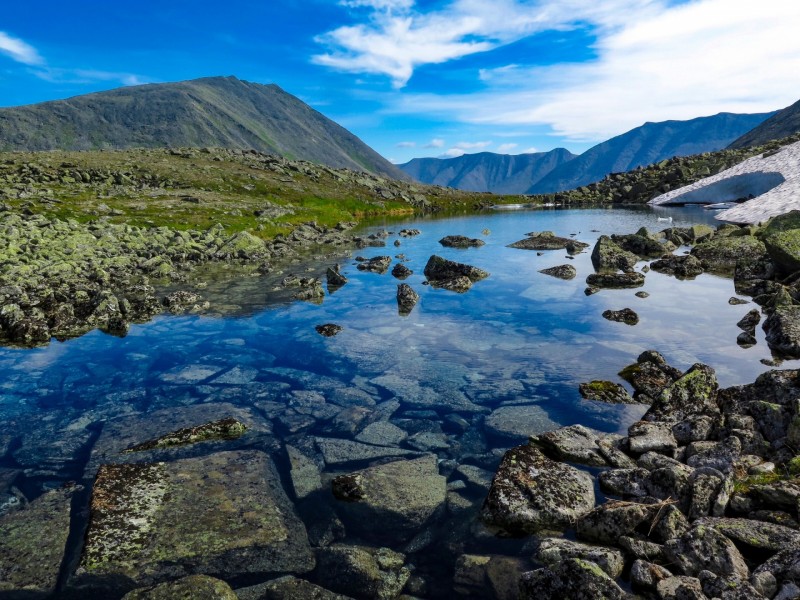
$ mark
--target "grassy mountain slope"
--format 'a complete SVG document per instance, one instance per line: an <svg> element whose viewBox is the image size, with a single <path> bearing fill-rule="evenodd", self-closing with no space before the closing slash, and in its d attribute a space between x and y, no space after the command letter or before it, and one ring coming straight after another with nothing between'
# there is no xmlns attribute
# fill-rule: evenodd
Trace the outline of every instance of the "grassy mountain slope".
<svg viewBox="0 0 800 600"><path fill-rule="evenodd" d="M0 149L26 151L51 150L81 150L168 147L215 147L249 149L278 154L290 159L306 160L338 168L348 168L403 179L408 177L348 131L276 85L264 85L242 81L234 77L212 77L176 83L154 84L123 88L28 106L0 109Z"/></svg>
<svg viewBox="0 0 800 600"><path fill-rule="evenodd" d="M748 131L768 118L773 113L757 114L742 114L721 113L710 117L702 117L686 121L669 121L645 124L591 148L573 160L558 167L538 182L521 191L531 193L549 193L572 189L600 180L610 173L629 171L637 167L651 164L676 156L686 156L719 150L725 147L744 132Z"/></svg>
<svg viewBox="0 0 800 600"><path fill-rule="evenodd" d="M469 154L449 159L419 158L397 166L417 181L429 184L447 186L470 191L501 193L519 193L529 188L531 184L536 183L558 166L575 158L567 149L559 148L548 152L514 155L487 153Z"/></svg>
<svg viewBox="0 0 800 600"><path fill-rule="evenodd" d="M800 99L799 101L784 109L778 112L754 128L737 139L728 146L733 149L755 146L767 143L771 140L784 138L794 134L800 132Z"/></svg>

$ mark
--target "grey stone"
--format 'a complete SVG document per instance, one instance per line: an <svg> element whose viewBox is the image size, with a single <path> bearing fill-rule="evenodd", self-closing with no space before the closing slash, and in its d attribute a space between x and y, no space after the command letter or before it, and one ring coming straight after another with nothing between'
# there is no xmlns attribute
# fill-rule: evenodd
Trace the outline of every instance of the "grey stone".
<svg viewBox="0 0 800 600"><path fill-rule="evenodd" d="M398 596L410 576L409 570L404 566L405 556L386 548L370 548L361 546L335 545L317 550L317 567L315 573L317 580L323 581L328 589L354 598L368 600L392 600Z"/></svg>
<svg viewBox="0 0 800 600"><path fill-rule="evenodd" d="M576 558L594 562L608 575L612 578L620 577L625 564L624 554L619 550L611 547L591 545L560 538L542 538L533 557L539 562L551 567L567 559Z"/></svg>
<svg viewBox="0 0 800 600"><path fill-rule="evenodd" d="M630 574L631 582L635 589L640 589L650 591L655 591L659 582L674 576L672 573L663 567L648 561L637 559L632 565Z"/></svg>
<svg viewBox="0 0 800 600"><path fill-rule="evenodd" d="M743 580L748 578L750 573L743 557L732 541L712 527L700 525L696 525L679 538L667 541L665 545L665 551L670 561L685 575L695 576L705 569L721 576L732 576Z"/></svg>
<svg viewBox="0 0 800 600"><path fill-rule="evenodd" d="M536 436L532 439L549 453L554 455L557 459L569 462L575 462L595 466L606 466L607 462L600 452L597 443L598 439L605 437L602 433L595 431L581 425L573 425L548 431Z"/></svg>
<svg viewBox="0 0 800 600"><path fill-rule="evenodd" d="M571 558L551 567L524 573L520 581L520 600L563 600L567 598L574 600L595 600L601 598L608 600L623 600L626 596L625 592L595 563L575 558Z"/></svg>
<svg viewBox="0 0 800 600"><path fill-rule="evenodd" d="M484 424L488 433L493 434L501 438L517 442L526 440L530 437L559 427L558 423L550 419L545 409L538 405L522 405L520 406L507 406L496 409L487 417Z"/></svg>
<svg viewBox="0 0 800 600"><path fill-rule="evenodd" d="M355 462L365 461L389 457L410 457L419 456L418 452L391 447L381 446L375 446L337 438L315 438L315 442L328 466L335 466Z"/></svg>

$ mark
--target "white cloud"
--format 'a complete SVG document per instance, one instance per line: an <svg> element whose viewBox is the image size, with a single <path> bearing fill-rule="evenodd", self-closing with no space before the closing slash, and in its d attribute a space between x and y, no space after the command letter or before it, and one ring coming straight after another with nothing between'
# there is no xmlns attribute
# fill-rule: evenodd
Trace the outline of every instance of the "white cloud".
<svg viewBox="0 0 800 600"><path fill-rule="evenodd" d="M434 115L463 122L516 127L550 126L554 134L578 141L601 141L649 121L691 118L725 112L753 113L778 109L799 99L796 76L800 69L800 3L777 0L763 0L756 5L749 0L696 0L669 7L655 2L648 3L647 9L618 17L630 17L625 21L615 21L605 12L593 15L601 24L595 48L598 58L584 63L563 63L544 68L526 68L515 65L480 73L488 90L467 96L450 96L431 94L398 96L389 111Z"/></svg>
<svg viewBox="0 0 800 600"><path fill-rule="evenodd" d="M455 148L463 150L468 150L483 149L493 144L491 141L465 142L463 141L455 144Z"/></svg>
<svg viewBox="0 0 800 600"><path fill-rule="evenodd" d="M45 67L33 71L37 77L46 81L57 83L84 84L105 81L117 82L125 86L131 86L140 85L151 82L147 78L134 74L122 72L114 72L86 69L68 69Z"/></svg>
<svg viewBox="0 0 800 600"><path fill-rule="evenodd" d="M455 148L450 148L441 155L440 154L439 158L454 158L462 156L466 153L463 149Z"/></svg>
<svg viewBox="0 0 800 600"><path fill-rule="evenodd" d="M434 138L428 143L423 146L425 148L440 148L444 147L445 143L445 140L438 138Z"/></svg>
<svg viewBox="0 0 800 600"><path fill-rule="evenodd" d="M368 22L339 27L317 38L317 42L327 47L328 52L311 57L315 63L344 71L386 75L390 77L395 87L402 88L412 76L415 68L421 65L442 63L511 43L538 32L573 27L579 24L592 23L599 27L614 27L637 15L648 14L667 0L605 0L601 3L590 3L583 0L452 0L436 10L422 12L412 0L344 0L342 4L353 7L366 7L373 10Z"/></svg>
<svg viewBox="0 0 800 600"><path fill-rule="evenodd" d="M0 53L7 55L15 61L28 65L34 66L43 64L44 61L35 48L22 40L11 36L4 32L0 31Z"/></svg>
<svg viewBox="0 0 800 600"><path fill-rule="evenodd" d="M531 147L521 151L521 154L529 154L541 152L535 147Z"/></svg>
<svg viewBox="0 0 800 600"><path fill-rule="evenodd" d="M514 143L506 143L499 146L498 145L497 152L500 153L508 153L518 147L518 144Z"/></svg>
<svg viewBox="0 0 800 600"><path fill-rule="evenodd" d="M411 148L416 147L416 143L412 141L404 141L396 144L396 147L401 148Z"/></svg>

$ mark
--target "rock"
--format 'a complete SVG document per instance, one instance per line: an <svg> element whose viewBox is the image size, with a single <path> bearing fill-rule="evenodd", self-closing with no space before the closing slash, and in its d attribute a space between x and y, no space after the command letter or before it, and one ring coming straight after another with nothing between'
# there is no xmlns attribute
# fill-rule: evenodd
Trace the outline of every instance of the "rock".
<svg viewBox="0 0 800 600"><path fill-rule="evenodd" d="M614 469L602 472L598 477L601 489L607 493L627 498L634 497L642 497L648 495L647 489L644 484L650 472L645 469L637 468L631 469Z"/></svg>
<svg viewBox="0 0 800 600"><path fill-rule="evenodd" d="M640 257L619 247L609 236L601 235L595 245L591 255L591 259L594 267L597 271L608 270L614 271L621 270L627 272L633 271L634 268Z"/></svg>
<svg viewBox="0 0 800 600"><path fill-rule="evenodd" d="M304 527L282 489L279 477L268 455L258 451L218 452L208 457L184 459L169 463L105 465L100 468L93 489L88 526L80 564L72 583L77 589L105 588L109 586L149 585L190 572L224 573L230 577L254 573L302 573L312 570L314 561Z"/></svg>
<svg viewBox="0 0 800 600"><path fill-rule="evenodd" d="M547 566L551 567L567 559L577 558L597 564L610 578L616 578L621 575L625 564L624 554L619 550L611 547L590 545L561 538L542 538L534 555L535 560Z"/></svg>
<svg viewBox="0 0 800 600"><path fill-rule="evenodd" d="M607 381L594 380L588 383L581 383L579 386L579 392L584 399L595 401L600 401L612 404L632 404L636 402L622 385Z"/></svg>
<svg viewBox="0 0 800 600"><path fill-rule="evenodd" d="M710 515L723 516L733 490L733 480L725 477L723 473L715 469L707 467L697 468L690 476L689 481L691 499L687 513L688 519L693 520Z"/></svg>
<svg viewBox="0 0 800 600"><path fill-rule="evenodd" d="M398 234L402 237L413 237L421 234L421 231L417 229L410 229L406 228L399 231Z"/></svg>
<svg viewBox="0 0 800 600"><path fill-rule="evenodd" d="M800 234L794 213L798 211L792 211L789 213L773 218L764 229L762 238L769 256L783 273L792 273L800 269Z"/></svg>
<svg viewBox="0 0 800 600"><path fill-rule="evenodd" d="M639 421L630 426L628 431L629 439L629 445L631 452L638 454L642 454L649 451L653 451L667 453L677 448L678 444L672 432L672 426L668 423Z"/></svg>
<svg viewBox="0 0 800 600"><path fill-rule="evenodd" d="M504 439L518 442L526 440L531 436L559 427L557 423L551 420L546 411L539 405L522 405L501 407L493 411L486 419L484 425L487 432Z"/></svg>
<svg viewBox="0 0 800 600"><path fill-rule="evenodd" d="M347 463L365 461L388 457L401 457L418 456L419 453L403 449L369 445L337 438L315 438L316 444L322 454L326 464L330 466L342 465Z"/></svg>
<svg viewBox="0 0 800 600"><path fill-rule="evenodd" d="M406 315L410 313L416 305L420 297L408 284L398 284L396 297L398 306L398 310L400 314Z"/></svg>
<svg viewBox="0 0 800 600"><path fill-rule="evenodd" d="M636 234L624 235L612 235L611 240L622 249L632 253L640 257L651 258L662 256L668 250L668 246L650 236L646 229L642 228Z"/></svg>
<svg viewBox="0 0 800 600"><path fill-rule="evenodd" d="M686 464L694 468L707 467L715 469L723 473L729 473L733 471L736 462L741 455L742 447L740 440L734 436L730 436L721 442L711 443L706 447L695 446L704 442L693 442L690 448L692 455L687 457Z"/></svg>
<svg viewBox="0 0 800 600"><path fill-rule="evenodd" d="M762 259L766 254L766 248L763 242L751 236L742 236L738 237L716 237L697 245L692 249L691 254L700 260L705 269L720 272L732 272L738 260L754 261Z"/></svg>
<svg viewBox="0 0 800 600"><path fill-rule="evenodd" d="M672 430L673 434L680 445L686 445L696 441L702 441L710 439L718 424L717 419L704 415L693 415L672 426Z"/></svg>
<svg viewBox="0 0 800 600"><path fill-rule="evenodd" d="M454 286L450 282L457 281L462 278L466 278L472 283L479 281L489 276L488 272L473 266L448 260L433 254L429 259L425 267L424 272L430 283L435 286L452 288ZM460 283L457 287L464 287Z"/></svg>
<svg viewBox="0 0 800 600"><path fill-rule="evenodd" d="M620 310L607 310L602 313L602 315L605 319L617 322L621 322L631 326L635 325L639 322L639 318L636 312L629 308L624 308Z"/></svg>
<svg viewBox="0 0 800 600"><path fill-rule="evenodd" d="M579 538L592 542L608 544L615 544L621 536L629 535L640 525L655 516L656 510L652 506L635 503L616 501L609 501L580 516L576 524L576 532Z"/></svg>
<svg viewBox="0 0 800 600"><path fill-rule="evenodd" d="M659 582L674 576L666 569L658 565L639 559L634 562L631 568L630 576L634 589L640 589L648 591L655 591Z"/></svg>
<svg viewBox="0 0 800 600"><path fill-rule="evenodd" d="M660 510L654 523L651 528L650 534L653 539L663 542L680 537L686 533L690 528L689 522L681 511L674 505L668 505L662 510Z"/></svg>
<svg viewBox="0 0 800 600"><path fill-rule="evenodd" d="M627 273L597 273L589 275L586 280L587 285L591 288L610 289L634 288L644 286L645 276L641 273L633 272Z"/></svg>
<svg viewBox="0 0 800 600"><path fill-rule="evenodd" d="M526 568L526 562L519 559L502 556L490 556L463 554L456 561L453 582L453 592L460 597L491 597L500 600L517 600L519 592L519 580L521 575Z"/></svg>
<svg viewBox="0 0 800 600"><path fill-rule="evenodd" d="M404 430L386 421L379 421L368 425L354 438L358 441L367 444L382 446L396 446L403 442L409 436Z"/></svg>
<svg viewBox="0 0 800 600"><path fill-rule="evenodd" d="M343 330L343 327L339 325L331 323L327 323L329 324L324 324L315 326L315 330L324 337L334 337Z"/></svg>
<svg viewBox="0 0 800 600"><path fill-rule="evenodd" d="M645 396L651 400L660 396L663 390L681 377L680 371L669 366L661 355L654 351L646 351L639 356L637 362L623 369L618 375L630 383L635 390L634 397Z"/></svg>
<svg viewBox="0 0 800 600"><path fill-rule="evenodd" d="M341 287L346 284L348 280L345 276L341 274L339 265L335 265L334 267L328 267L326 271L326 278L327 284L329 288L337 288Z"/></svg>
<svg viewBox="0 0 800 600"><path fill-rule="evenodd" d="M358 270L366 271L380 274L384 274L387 272L392 260L390 256L377 256L361 262L357 266Z"/></svg>
<svg viewBox="0 0 800 600"><path fill-rule="evenodd" d="M73 495L81 490L81 486L66 486L41 495L23 508L0 517L0 591L0 596L19 597L48 597L55 593L70 527L71 504Z"/></svg>
<svg viewBox="0 0 800 600"><path fill-rule="evenodd" d="M698 258L692 255L685 255L681 256L673 255L669 255L650 263L650 268L655 271L668 274L673 275L680 279L691 279L696 277L704 272L701 262Z"/></svg>
<svg viewBox="0 0 800 600"><path fill-rule="evenodd" d="M292 576L285 576L260 584L244 588L236 588L236 595L239 600L352 600L349 596L341 595L299 578Z"/></svg>
<svg viewBox="0 0 800 600"><path fill-rule="evenodd" d="M207 441L226 440L234 440L240 438L247 431L247 425L233 418L227 418L193 427L180 429L154 439L143 442L122 450L123 454L189 445Z"/></svg>
<svg viewBox="0 0 800 600"><path fill-rule="evenodd" d="M413 271L401 263L396 263L391 272L392 276L398 279L402 280L407 278L414 273Z"/></svg>
<svg viewBox="0 0 800 600"><path fill-rule="evenodd" d="M289 460L291 482L296 498L301 500L322 489L322 485L319 469L314 461L296 448L287 444L285 447L286 453Z"/></svg>
<svg viewBox="0 0 800 600"><path fill-rule="evenodd" d="M641 560L664 562L665 559L662 545L650 541L635 534L637 537L629 536L624 536L619 539L618 543L628 555Z"/></svg>
<svg viewBox="0 0 800 600"><path fill-rule="evenodd" d="M737 321L737 326L745 331L754 331L756 326L758 325L761 319L761 312L757 309L751 309L738 323Z"/></svg>
<svg viewBox="0 0 800 600"><path fill-rule="evenodd" d="M774 552L778 552L787 548L800 547L800 531L776 524L760 521L738 518L716 518L708 517L699 520L693 524L711 527L742 546Z"/></svg>
<svg viewBox="0 0 800 600"><path fill-rule="evenodd" d="M538 271L541 273L565 280L570 280L575 278L577 274L576 269L570 265L560 265L540 270Z"/></svg>
<svg viewBox="0 0 800 600"><path fill-rule="evenodd" d="M749 570L741 554L731 540L713 528L701 525L696 525L679 538L667 541L665 545L665 552L671 563L682 573L686 575L695 576L704 570L708 570L719 576L729 576L744 580L749 577Z"/></svg>
<svg viewBox="0 0 800 600"><path fill-rule="evenodd" d="M570 239L557 236L552 232L548 231L538 233L534 232L526 235L529 236L524 239L508 245L507 247L520 249L533 250L552 250L572 248L577 252L589 246L587 244Z"/></svg>
<svg viewBox="0 0 800 600"><path fill-rule="evenodd" d="M531 533L546 528L566 527L577 518L591 510L594 505L594 492L592 480L589 475L570 466L547 459L540 451L529 444L511 449L504 455L481 511L483 521L513 534Z"/></svg>
<svg viewBox="0 0 800 600"><path fill-rule="evenodd" d="M719 598L722 600L763 600L763 595L747 582L734 578L719 577L715 574L709 571L701 571L699 577L703 590L707 597L712 598Z"/></svg>
<svg viewBox="0 0 800 600"><path fill-rule="evenodd" d="M156 585L152 587L136 589L126 594L122 600L238 600L238 596L226 582L205 575L191 575L177 580Z"/></svg>
<svg viewBox="0 0 800 600"><path fill-rule="evenodd" d="M698 578L683 576L673 576L659 581L656 586L658 597L662 600L709 600L703 592L701 583Z"/></svg>
<svg viewBox="0 0 800 600"><path fill-rule="evenodd" d="M779 306L774 311L764 322L762 327L766 333L766 340L771 350L786 358L800 358L800 306L790 305L792 306Z"/></svg>
<svg viewBox="0 0 800 600"><path fill-rule="evenodd" d="M343 487L339 477L333 480L334 496L349 501L338 506L348 528L374 539L391 541L396 540L407 541L444 505L446 494L446 479L439 474L436 457L431 454L412 460L403 460L372 467L344 476L350 491L346 499L340 491ZM381 528L375 528L375 523L381 523Z"/></svg>
<svg viewBox="0 0 800 600"><path fill-rule="evenodd" d="M548 431L532 438L532 440L561 461L574 462L595 466L606 466L607 462L600 452L596 441L606 435L579 425L570 426Z"/></svg>
<svg viewBox="0 0 800 600"><path fill-rule="evenodd" d="M673 423L681 421L692 415L714 415L719 413L716 401L718 386L714 370L703 364L695 363L683 376L661 392L642 419L646 421L664 421Z"/></svg>
<svg viewBox="0 0 800 600"><path fill-rule="evenodd" d="M216 253L218 257L225 258L239 258L253 260L263 258L269 258L268 251L265 245L264 241L245 231L241 231L233 235L225 241Z"/></svg>
<svg viewBox="0 0 800 600"><path fill-rule="evenodd" d="M399 595L410 576L409 570L404 566L405 556L386 548L375 549L361 546L335 545L317 550L317 567L315 573L316 579L325 583L326 588L354 598L368 600L392 600Z"/></svg>
<svg viewBox="0 0 800 600"><path fill-rule="evenodd" d="M520 600L563 600L567 598L571 600L594 600L598 599L613 600L622 600L626 598L625 592L595 563L575 558L571 558L551 567L524 573L520 581Z"/></svg>
<svg viewBox="0 0 800 600"><path fill-rule="evenodd" d="M485 241L474 238L470 238L460 235L448 235L438 241L442 246L449 247L460 248L479 247L485 245Z"/></svg>

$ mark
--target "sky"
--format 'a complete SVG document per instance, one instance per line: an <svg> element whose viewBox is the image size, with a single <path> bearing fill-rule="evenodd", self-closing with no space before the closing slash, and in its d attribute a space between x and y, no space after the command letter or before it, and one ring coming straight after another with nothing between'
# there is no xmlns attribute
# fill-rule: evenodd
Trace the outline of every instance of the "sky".
<svg viewBox="0 0 800 600"><path fill-rule="evenodd" d="M753 113L777 110L800 100L800 2L789 0L429 0L168 0L126 3L97 0L8 0L0 13L0 106L18 106L126 86L226 75L258 83L275 83L350 130L388 159L401 163L416 157L450 157L484 151L512 154L543 152L560 146L577 153L649 121L680 120L726 112Z"/></svg>

